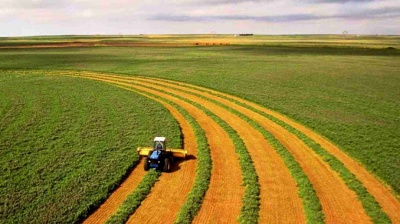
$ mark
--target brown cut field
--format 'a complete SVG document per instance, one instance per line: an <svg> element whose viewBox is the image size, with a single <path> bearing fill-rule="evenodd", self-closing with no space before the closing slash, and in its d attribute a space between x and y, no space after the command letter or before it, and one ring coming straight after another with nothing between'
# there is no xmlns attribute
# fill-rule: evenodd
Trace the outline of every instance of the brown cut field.
<svg viewBox="0 0 400 224"><path fill-rule="evenodd" d="M181 126L184 139L184 147L196 158L196 150L195 137L188 123L178 111L164 100L170 101L186 110L199 124L205 132L210 147L213 164L211 180L200 210L193 220L194 223L233 223L238 221L243 199L242 173L235 150L235 146L224 129L203 111L204 108L216 115L234 129L243 141L251 157L259 179L260 189L260 202L259 223L306 223L306 217L297 184L280 156L258 130L253 127L244 119L231 111L235 111L259 124L265 130L271 133L291 153L311 182L321 203L326 223L372 223L371 219L354 191L350 189L337 172L319 155L312 150L298 137L286 129L257 111L269 114L300 131L313 140L343 163L359 180L376 200L394 224L400 222L399 214L400 203L388 188L370 174L358 163L345 154L337 147L316 133L282 115L253 103L227 94L188 84L153 78L126 77L85 72L73 76L105 82L145 95L163 104L177 120ZM148 196L129 219L128 223L174 223L177 214L193 184L196 159L181 162L177 171L162 175ZM91 220L103 222L117 207L112 198L114 194L122 194L116 198L126 197L128 193L117 193L130 179L128 178L110 197L102 206L85 221L89 223L95 223ZM156 217L148 211L158 207ZM143 172L134 175L139 179Z"/></svg>

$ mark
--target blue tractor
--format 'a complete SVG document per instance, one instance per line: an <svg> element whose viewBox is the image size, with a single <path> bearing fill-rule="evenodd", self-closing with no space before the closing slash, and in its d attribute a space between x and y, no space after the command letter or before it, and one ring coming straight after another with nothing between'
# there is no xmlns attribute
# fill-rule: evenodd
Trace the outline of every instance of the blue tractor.
<svg viewBox="0 0 400 224"><path fill-rule="evenodd" d="M144 163L144 170L147 171L152 168L162 171L167 172L171 171L171 165L174 161L174 157L185 158L187 153L187 151L183 149L167 149L166 144L166 137L155 137L153 146L152 148L148 147L141 147L137 149L140 156L145 156Z"/></svg>

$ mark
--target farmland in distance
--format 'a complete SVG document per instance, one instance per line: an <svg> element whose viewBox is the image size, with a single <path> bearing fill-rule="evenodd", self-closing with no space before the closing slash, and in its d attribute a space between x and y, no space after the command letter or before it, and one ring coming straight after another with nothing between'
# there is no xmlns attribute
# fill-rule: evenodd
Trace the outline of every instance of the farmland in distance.
<svg viewBox="0 0 400 224"><path fill-rule="evenodd" d="M61 37L9 39L0 39L1 47L54 43L100 41L96 46L72 46L64 48L0 48L0 86L0 108L2 133L0 142L5 174L1 176L2 190L10 192L7 186L24 182L37 158L30 160L32 147L41 148L49 147L44 140L58 138L51 141L55 150L72 152L68 147L91 150L84 153L84 159L98 164L98 149L106 148L123 151L119 155L106 154L108 162L117 160L118 167L109 166L98 180L93 178L93 183L104 188L113 188L138 159L132 150L137 146L148 144L156 133L169 136L173 145L180 146L179 128L173 118L159 105L143 97L130 97L132 93L102 84L80 79L42 76L38 70L43 70L46 75L56 71L91 72L118 75L123 77L132 76L156 77L193 84L237 96L278 112L324 136L390 186L396 196L400 193L400 135L400 91L398 87L400 83L400 53L398 49L400 37L378 37L308 36L280 37L256 36L239 39L225 36L181 36L87 37ZM62 127L67 125L68 129L78 130L93 139L82 143L79 137L67 133ZM55 173L45 177L44 183L67 175L54 168ZM95 167L88 161L82 175L92 178ZM85 214L84 208L69 217L61 217L60 220L76 220ZM122 46L127 43L152 43L152 46ZM97 128L94 134L86 133L86 123ZM47 154L43 158L53 163L60 160L59 153L53 159ZM123 137L115 141L116 130L123 131ZM73 171L78 162L63 164ZM160 123L165 129L159 132L153 123ZM43 203L59 199L50 195ZM105 198L109 190L103 189L103 195L97 198ZM121 46L106 46L108 43L122 43ZM66 100L65 105L60 106L59 98ZM12 197L7 199L11 206L23 206L12 204ZM50 216L50 220L57 220L58 215ZM98 129L95 122L102 122ZM129 125L129 119L137 126ZM136 118L144 121L135 123ZM131 113L139 114L132 118ZM67 178L65 182L74 183ZM18 132L22 128L26 132ZM39 184L34 183L30 188Z"/></svg>

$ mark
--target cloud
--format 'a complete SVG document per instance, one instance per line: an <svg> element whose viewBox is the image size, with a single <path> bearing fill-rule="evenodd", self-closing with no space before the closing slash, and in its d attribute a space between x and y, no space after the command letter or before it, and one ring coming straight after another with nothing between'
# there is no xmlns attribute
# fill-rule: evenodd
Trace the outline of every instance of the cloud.
<svg viewBox="0 0 400 224"><path fill-rule="evenodd" d="M377 1L375 0L309 0L310 2L323 3L363 3Z"/></svg>
<svg viewBox="0 0 400 224"><path fill-rule="evenodd" d="M156 0L143 0L139 1L123 0L0 0L0 36L15 35L33 35L52 34L121 33L208 33L212 30L228 33L244 32L267 33L342 33L342 26L351 32L366 33L387 33L398 34L400 27L400 0L270 0L172 0L168 1Z"/></svg>
<svg viewBox="0 0 400 224"><path fill-rule="evenodd" d="M256 3L271 2L271 0L270 1L266 0L206 0L202 1L195 1L198 3L215 4L234 4L247 3L251 2Z"/></svg>
<svg viewBox="0 0 400 224"><path fill-rule="evenodd" d="M44 9L44 8L48 9L61 8L66 6L67 4L68 6L68 1L64 0L56 0L58 1L50 0L20 0L18 1L10 1L9 6L13 8L20 9Z"/></svg>
<svg viewBox="0 0 400 224"><path fill-rule="evenodd" d="M331 15L302 14L271 15L263 16L241 15L218 15L200 16L161 14L150 17L149 20L167 21L174 22L210 22L224 20L239 20L262 22L274 22L281 23L285 22L306 21L310 20L333 19L344 19L357 20L379 18L396 18L400 17L400 7L384 7L386 8L372 9L365 9Z"/></svg>
<svg viewBox="0 0 400 224"><path fill-rule="evenodd" d="M271 16L243 16L239 15L221 16L198 16L176 15L157 15L149 19L151 20L168 21L175 22L202 22L224 20L250 20L254 21L275 22L286 22L295 21L308 20L317 19L320 17L311 15L303 14L291 14L293 15Z"/></svg>

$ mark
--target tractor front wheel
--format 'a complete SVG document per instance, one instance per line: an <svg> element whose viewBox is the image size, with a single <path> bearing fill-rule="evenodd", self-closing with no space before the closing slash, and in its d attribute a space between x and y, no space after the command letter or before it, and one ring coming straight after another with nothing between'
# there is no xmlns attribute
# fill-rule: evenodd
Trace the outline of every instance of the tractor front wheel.
<svg viewBox="0 0 400 224"><path fill-rule="evenodd" d="M164 163L164 170L163 168L164 172L169 172L171 167L171 163L169 158L165 158Z"/></svg>
<svg viewBox="0 0 400 224"><path fill-rule="evenodd" d="M149 170L149 166L148 157L145 157L144 162L144 170L147 171Z"/></svg>

